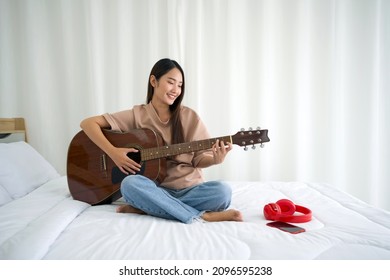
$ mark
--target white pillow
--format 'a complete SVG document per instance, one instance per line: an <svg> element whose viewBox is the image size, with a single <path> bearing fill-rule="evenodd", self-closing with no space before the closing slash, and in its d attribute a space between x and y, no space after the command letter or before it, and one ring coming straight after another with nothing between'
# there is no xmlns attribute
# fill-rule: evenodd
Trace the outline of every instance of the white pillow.
<svg viewBox="0 0 390 280"><path fill-rule="evenodd" d="M27 142L19 141L21 142L5 143L0 143L0 185L8 192L9 196L13 199L19 198L27 194L48 181L60 176L53 166L48 162L31 146Z"/></svg>

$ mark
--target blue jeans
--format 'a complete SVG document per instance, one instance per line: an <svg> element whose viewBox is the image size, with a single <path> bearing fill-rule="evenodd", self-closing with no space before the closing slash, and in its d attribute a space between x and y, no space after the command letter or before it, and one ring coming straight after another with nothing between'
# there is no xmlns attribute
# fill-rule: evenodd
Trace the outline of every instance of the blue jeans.
<svg viewBox="0 0 390 280"><path fill-rule="evenodd" d="M126 177L121 184L121 193L127 203L136 208L141 210L150 215L167 219L178 220L184 223L190 223L202 216L205 211L222 211L227 209L231 201L231 188L225 183L218 181L213 181L205 182L199 185L179 190L172 189L163 187L158 185L153 181L141 175L132 175Z"/></svg>

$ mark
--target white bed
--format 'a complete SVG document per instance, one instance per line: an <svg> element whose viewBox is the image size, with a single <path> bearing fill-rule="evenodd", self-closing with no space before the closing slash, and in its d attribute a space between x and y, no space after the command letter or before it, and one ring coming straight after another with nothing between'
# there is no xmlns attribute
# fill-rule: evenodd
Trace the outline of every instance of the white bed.
<svg viewBox="0 0 390 280"><path fill-rule="evenodd" d="M76 260L85 259L190 260L199 259L203 260L216 259L220 260L237 259L271 260L348 259L390 259L390 213L367 204L326 184L295 182L229 182L233 189L232 207L242 211L245 222L221 222L213 223L197 222L188 225L144 215L128 214L117 214L115 210L119 201L111 205L91 206L83 202L74 200L69 193L66 176L60 176L49 163L26 142L21 141L7 144L0 142L0 259L55 259ZM294 235L266 226L267 221L263 215L263 207L268 203L277 201L282 198L287 198L300 205L310 208L313 212L313 221L298 225L305 228L306 232Z"/></svg>

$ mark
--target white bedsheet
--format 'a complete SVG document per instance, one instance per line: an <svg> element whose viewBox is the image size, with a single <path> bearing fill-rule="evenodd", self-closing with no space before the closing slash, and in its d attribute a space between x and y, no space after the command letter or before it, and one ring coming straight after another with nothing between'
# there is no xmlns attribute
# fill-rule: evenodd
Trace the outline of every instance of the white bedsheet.
<svg viewBox="0 0 390 280"><path fill-rule="evenodd" d="M85 203L73 200L69 193L65 176L50 181L21 199L15 200L0 207L0 259L238 259L390 259L390 213L370 206L325 184L320 184L273 182L268 183L254 182L229 182L233 189L232 207L242 211L245 222L220 222L216 223L198 222L188 225L144 215L128 214L119 214L115 212L117 205L90 206ZM298 225L305 228L306 232L294 235L267 226L262 212L265 204L276 201L282 198L288 198L300 205L310 208L313 212L313 221Z"/></svg>

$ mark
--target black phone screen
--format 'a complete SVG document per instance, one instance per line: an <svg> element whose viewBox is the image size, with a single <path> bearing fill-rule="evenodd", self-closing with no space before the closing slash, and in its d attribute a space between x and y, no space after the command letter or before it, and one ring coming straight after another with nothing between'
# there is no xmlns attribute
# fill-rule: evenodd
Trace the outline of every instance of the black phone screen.
<svg viewBox="0 0 390 280"><path fill-rule="evenodd" d="M280 230L294 234L300 233L305 231L305 229L291 224L284 222L277 221L273 222L267 223L267 227L268 226L280 229Z"/></svg>

